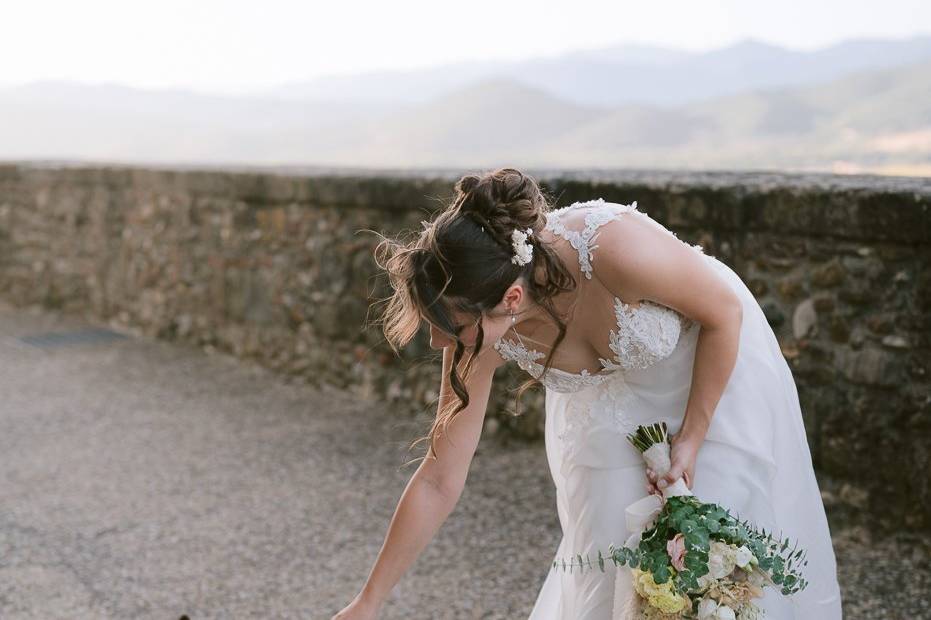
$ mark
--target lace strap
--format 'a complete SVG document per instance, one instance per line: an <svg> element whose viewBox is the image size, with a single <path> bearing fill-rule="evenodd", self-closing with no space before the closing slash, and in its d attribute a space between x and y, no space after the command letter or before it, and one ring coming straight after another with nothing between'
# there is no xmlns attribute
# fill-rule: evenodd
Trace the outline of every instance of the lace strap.
<svg viewBox="0 0 931 620"><path fill-rule="evenodd" d="M599 246L593 243L597 237L601 226L625 213L636 210L637 202L635 201L627 205L607 202L602 198L592 200L573 203L565 207L553 210L547 214L547 220L546 229L566 239L577 250L581 269L587 279L592 279L592 269L593 251ZM583 230L569 230L561 219L567 212L584 207L597 207L591 209L585 214Z"/></svg>

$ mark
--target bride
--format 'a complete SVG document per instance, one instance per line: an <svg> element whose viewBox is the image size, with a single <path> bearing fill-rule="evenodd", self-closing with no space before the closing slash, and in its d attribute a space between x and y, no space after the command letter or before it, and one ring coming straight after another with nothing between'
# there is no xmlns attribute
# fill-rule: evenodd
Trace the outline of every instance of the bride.
<svg viewBox="0 0 931 620"><path fill-rule="evenodd" d="M794 379L761 309L741 279L725 264L682 241L635 206L595 199L553 209L533 178L509 167L481 175L466 175L456 183L456 199L409 244L383 240L376 253L395 290L385 309L384 334L395 349L408 343L426 320L433 348L444 350L438 414L427 437L430 448L403 493L374 566L358 595L333 620L375 618L389 592L432 538L458 501L480 436L495 369L511 360L527 373L545 386L545 449L556 492L556 507L563 534L553 558L594 557L627 540L624 507L681 477L700 500L719 503L743 519L795 541L808 550L807 589L788 597L771 588L756 602L770 620L841 619L841 601L829 528L814 473ZM604 568L570 571L550 565L529 620L615 620L633 593L610 560ZM638 425L666 421L672 439L672 469L659 480L624 437Z"/></svg>

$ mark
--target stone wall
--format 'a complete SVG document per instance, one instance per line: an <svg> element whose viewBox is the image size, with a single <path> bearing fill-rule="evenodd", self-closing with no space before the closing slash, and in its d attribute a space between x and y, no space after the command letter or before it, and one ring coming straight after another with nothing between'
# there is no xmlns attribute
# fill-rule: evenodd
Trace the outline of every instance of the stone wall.
<svg viewBox="0 0 931 620"><path fill-rule="evenodd" d="M463 171L317 171L288 175L262 171L190 171L107 167L0 165L0 297L19 305L37 305L82 313L126 329L243 356L315 384L328 383L352 390L394 416L413 408L434 408L439 382L439 353L428 348L425 330L398 358L387 345L376 322L388 290L371 257L380 234L420 230L420 221L451 198L453 183ZM624 203L637 200L639 209L735 268L758 297L794 370L818 473L854 508L869 508L886 523L931 527L931 494L927 474L931 459L931 182L925 179L763 174L528 171L564 204L597 197ZM542 390L527 391L515 417L514 390L528 377L511 364L499 370L485 431L538 439L542 432Z"/></svg>

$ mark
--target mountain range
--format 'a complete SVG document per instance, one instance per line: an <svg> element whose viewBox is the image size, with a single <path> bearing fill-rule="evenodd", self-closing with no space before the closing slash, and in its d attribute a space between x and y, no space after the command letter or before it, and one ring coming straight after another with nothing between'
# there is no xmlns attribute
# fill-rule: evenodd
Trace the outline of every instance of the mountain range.
<svg viewBox="0 0 931 620"><path fill-rule="evenodd" d="M638 46L621 46L509 63L462 63L409 72L382 72L320 78L237 97L199 94L180 90L143 90L115 84L39 82L0 89L0 158L197 165L421 167L481 167L503 165L576 168L765 169L931 175L931 35L898 41L856 40L812 52L791 51L750 39L712 52L695 53Z"/></svg>

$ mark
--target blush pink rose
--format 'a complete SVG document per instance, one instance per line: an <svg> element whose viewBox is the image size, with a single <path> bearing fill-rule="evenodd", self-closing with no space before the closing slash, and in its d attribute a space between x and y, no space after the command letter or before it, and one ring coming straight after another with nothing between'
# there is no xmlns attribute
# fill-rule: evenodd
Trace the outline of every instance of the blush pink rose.
<svg viewBox="0 0 931 620"><path fill-rule="evenodd" d="M667 553L669 556L672 564L675 569L680 571L685 569L684 559L686 552L683 533L679 533L674 536L674 538L667 541Z"/></svg>

